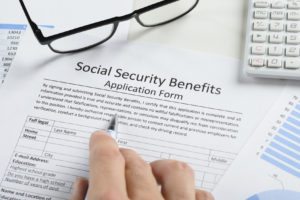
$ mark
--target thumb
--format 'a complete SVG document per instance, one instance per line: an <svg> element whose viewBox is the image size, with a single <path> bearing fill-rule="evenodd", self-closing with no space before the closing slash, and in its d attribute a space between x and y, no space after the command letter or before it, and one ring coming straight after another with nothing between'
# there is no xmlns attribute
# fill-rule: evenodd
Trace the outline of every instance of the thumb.
<svg viewBox="0 0 300 200"><path fill-rule="evenodd" d="M73 190L70 200L84 200L88 189L88 180L84 178L79 178L74 182L73 186Z"/></svg>

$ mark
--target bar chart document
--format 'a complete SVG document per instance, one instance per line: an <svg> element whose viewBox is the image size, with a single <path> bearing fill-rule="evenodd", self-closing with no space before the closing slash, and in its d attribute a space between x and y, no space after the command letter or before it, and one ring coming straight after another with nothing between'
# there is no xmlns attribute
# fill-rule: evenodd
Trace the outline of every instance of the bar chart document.
<svg viewBox="0 0 300 200"><path fill-rule="evenodd" d="M274 107L262 123L253 136L222 180L216 189L215 194L217 199L223 199L240 200L244 199L251 200L296 200L300 199L300 96L299 87L291 88L286 90L279 101Z"/></svg>
<svg viewBox="0 0 300 200"><path fill-rule="evenodd" d="M58 55L51 52L47 47L43 47L33 42L33 36L26 33L13 69L1 91L0 140L0 178L0 199L68 199L75 179L79 176L88 177L88 144L90 135L93 131L105 128L114 115L118 114L119 123L117 141L120 146L134 149L148 162L160 159L176 159L189 163L196 173L196 184L198 188L213 189L232 162L252 131L285 86L285 82L239 82L238 75L239 62L233 59L200 54L188 51L169 48L157 45L121 43L100 47L81 53L66 55Z"/></svg>
<svg viewBox="0 0 300 200"><path fill-rule="evenodd" d="M37 0L25 1L25 2L28 7L37 21L40 28L46 36L56 34L56 33L68 30L91 23L103 20L118 15L130 12L132 9L133 2L129 0L122 1L114 0L107 2L96 0L81 1L75 2L70 0L58 1L60 0L55 0L47 2L42 2ZM27 31L31 33L30 26L28 26L25 16L21 8L19 1L15 0L2 0L3 6L0 7L1 18L0 21L0 88L8 74L10 68L16 55L24 33ZM127 22L121 24L116 34L109 42L122 41L126 41L127 39L129 28L129 23ZM84 8L94 15L87 14L78 16L78 13ZM70 4L73 11L66 14L65 10L70 8ZM47 12L55 12L55 15L49 13ZM116 3L119 5L116 8ZM57 5L61 5L58 8Z"/></svg>
<svg viewBox="0 0 300 200"><path fill-rule="evenodd" d="M26 29L27 26L24 24L0 24L0 87L4 82L5 78L7 75L14 58L16 54L23 34Z"/></svg>
<svg viewBox="0 0 300 200"><path fill-rule="evenodd" d="M17 53L22 37L25 32L27 28L27 24L18 24L0 23L0 88L4 82L6 77L7 77L9 70L13 63L13 61ZM49 29L54 29L54 26L50 25L41 25L39 26L42 30Z"/></svg>

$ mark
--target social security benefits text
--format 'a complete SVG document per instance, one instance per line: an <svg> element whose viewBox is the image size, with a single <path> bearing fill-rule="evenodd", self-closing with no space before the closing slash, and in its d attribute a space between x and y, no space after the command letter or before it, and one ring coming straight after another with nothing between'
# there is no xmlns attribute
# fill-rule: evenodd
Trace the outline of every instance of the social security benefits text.
<svg viewBox="0 0 300 200"><path fill-rule="evenodd" d="M165 86L182 90L187 90L196 92L200 92L204 94L220 95L222 91L222 88L214 86L213 84L207 83L198 83L188 82L182 81L177 78L163 78L153 74L149 75L132 72L128 72L121 68L106 67L98 66L93 66L86 64L83 62L78 62L74 70L86 73L96 74L102 76L112 77L119 78L125 80L132 81L149 84L152 84L159 88ZM175 100L183 100L183 95L171 93L164 90L157 91L151 87L152 89L140 86L133 86L128 83L116 83L111 81L107 81L103 86L111 90L122 91L127 91L136 93L162 97Z"/></svg>

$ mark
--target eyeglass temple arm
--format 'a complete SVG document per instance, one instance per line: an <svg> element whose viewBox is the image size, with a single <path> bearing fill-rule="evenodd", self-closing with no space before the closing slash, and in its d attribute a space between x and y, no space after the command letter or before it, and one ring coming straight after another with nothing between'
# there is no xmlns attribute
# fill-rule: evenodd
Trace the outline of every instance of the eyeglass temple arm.
<svg viewBox="0 0 300 200"><path fill-rule="evenodd" d="M34 33L34 34L38 40L41 44L44 44L45 37L43 35L41 31L35 22L33 22L31 18L23 1L24 0L19 0L20 3L27 19Z"/></svg>
<svg viewBox="0 0 300 200"><path fill-rule="evenodd" d="M163 0L161 1L160 1L156 3L150 5L143 8L141 8L135 11L135 13L139 14L143 14L142 13L150 11L166 5L173 3L177 1L180 1L178 0Z"/></svg>
<svg viewBox="0 0 300 200"><path fill-rule="evenodd" d="M94 23L95 24L99 24L99 26L101 26L100 24L107 24L104 22L112 21L110 20L115 20L119 22L121 21L125 21L130 19L136 16L137 15L142 14L142 13L150 11L158 8L175 2L180 0L163 0L145 7L134 11L131 13L121 16L115 17L108 19L104 20Z"/></svg>

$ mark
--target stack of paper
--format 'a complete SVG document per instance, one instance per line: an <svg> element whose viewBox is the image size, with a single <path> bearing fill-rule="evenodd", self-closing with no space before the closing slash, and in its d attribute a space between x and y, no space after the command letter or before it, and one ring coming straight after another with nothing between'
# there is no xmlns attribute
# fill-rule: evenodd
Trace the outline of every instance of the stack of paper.
<svg viewBox="0 0 300 200"><path fill-rule="evenodd" d="M31 31L26 31L26 22L17 20L13 23L5 20L0 25L1 82L6 75L10 66L15 61L4 86L0 91L0 125L0 160L0 199L68 199L75 179L80 176L88 177L88 143L90 134L94 131L105 127L113 115L118 114L120 123L117 141L120 146L134 149L148 162L160 159L175 159L187 162L196 171L196 187L212 191L217 185L259 123L285 88L286 82L271 80L254 80L242 78L239 73L240 64L238 60L149 44L138 44L123 42L116 44L109 43L103 47L97 47L92 50L72 55L58 55L38 44ZM287 194L298 199L298 194L292 191L270 191L262 194L258 189L270 190L279 188L270 187L265 171L270 171L270 179L282 183L283 178L289 180L286 188L297 191L297 188L288 184L297 183L298 157L290 158L297 155L298 113L299 96L293 91L294 96L291 100L294 107L285 115L287 120L293 120L282 124L292 127L293 133L289 135L285 127L281 128L287 132L283 138L273 133L274 139L267 138L270 145L264 145L256 156L253 144L259 139L259 144L263 143L265 134L258 136L251 140L216 192L217 197L221 199L264 199L267 195ZM41 6L44 2L33 0L28 5L33 17L46 33L51 34L96 21L95 17L87 16L73 23L65 23L60 14L55 15L53 19L46 18L53 15L40 15L40 8L47 7L47 13L59 9L56 5L64 5L67 1L61 4L55 3ZM254 167L250 170L239 170L246 163L250 166L263 162L261 169L269 165L261 175L261 184L254 184L253 175L257 174L258 169ZM231 189L241 186L243 173L247 173L249 180L257 188L247 185L235 196ZM114 38L118 41L126 40L130 24L125 23ZM131 4L124 1L124 5L116 7L112 1L112 7L120 14L129 12ZM282 156L273 144L288 146L288 156ZM108 12L103 12L102 17L97 11L97 18L108 18ZM70 18L77 16L78 12L70 12ZM19 52L20 39L24 36ZM16 0L8 5L16 6ZM270 133L264 129L258 132ZM14 60L17 50L18 54Z"/></svg>
<svg viewBox="0 0 300 200"><path fill-rule="evenodd" d="M212 190L231 164L251 133L284 87L286 82L266 81L256 82L238 79L239 60L230 59L148 44L136 44L124 43L111 45L72 55L58 55L34 42L33 34L26 34L22 47L4 87L1 91L0 108L5 115L0 115L1 133L6 133L0 141L0 147L7 150L0 153L2 163L0 173L2 180L0 194L4 198L37 196L41 198L67 199L72 188L73 181L79 176L88 176L88 142L90 134L94 131L105 127L112 116L118 113L120 119L119 134L117 140L120 146L134 149L148 162L166 158L182 160L190 164L195 170L197 187Z"/></svg>

